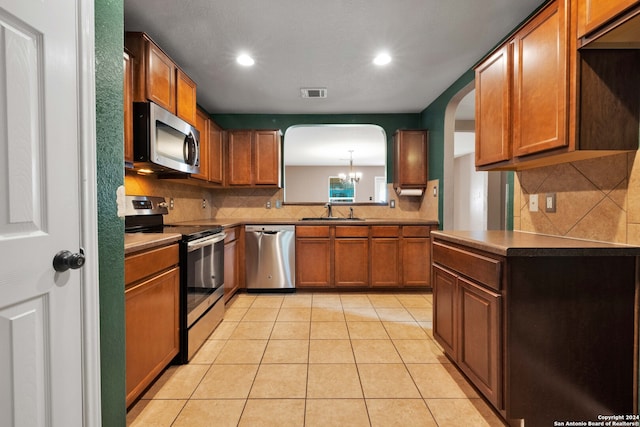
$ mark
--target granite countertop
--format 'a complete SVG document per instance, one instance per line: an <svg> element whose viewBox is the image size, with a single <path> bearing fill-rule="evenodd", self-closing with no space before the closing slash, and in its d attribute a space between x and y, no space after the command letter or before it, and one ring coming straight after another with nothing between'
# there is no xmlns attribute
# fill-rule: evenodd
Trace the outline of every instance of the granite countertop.
<svg viewBox="0 0 640 427"><path fill-rule="evenodd" d="M182 238L181 234L175 233L125 233L125 255L134 252L170 244L178 241Z"/></svg>
<svg viewBox="0 0 640 427"><path fill-rule="evenodd" d="M402 219L382 218L367 218L359 220L350 220L346 219L342 220L329 219L305 220L286 218L262 218L258 219L254 218L213 218L208 220L197 220L181 222L178 224L185 225L218 225L226 228L241 225L264 224L306 225L328 225L332 224L339 225L438 225L438 221L421 219L414 219L406 218Z"/></svg>
<svg viewBox="0 0 640 427"><path fill-rule="evenodd" d="M502 256L625 256L640 256L640 247L627 245L546 235L515 231L448 231L432 231L431 235L435 239L439 239Z"/></svg>

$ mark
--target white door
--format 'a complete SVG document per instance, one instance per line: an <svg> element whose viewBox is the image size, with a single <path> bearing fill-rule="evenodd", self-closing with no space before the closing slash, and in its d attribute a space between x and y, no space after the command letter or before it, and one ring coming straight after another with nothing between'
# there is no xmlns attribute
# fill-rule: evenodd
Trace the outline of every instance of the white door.
<svg viewBox="0 0 640 427"><path fill-rule="evenodd" d="M85 109L93 109L95 105L85 105L93 96L93 67L87 68L85 51L93 60L93 5L89 11L83 10L89 3L66 0L0 0L0 415L0 426L81 426L98 413L97 344L86 344L91 335L96 342L96 307L87 305L88 298L95 298L97 285L83 270L54 271L52 261L56 252L65 249L75 253L92 236L95 241L94 224L87 224L87 198L95 194L86 191L87 184L95 183L95 179L86 180L85 157L86 137L95 133ZM89 265L92 275L97 263L94 258Z"/></svg>

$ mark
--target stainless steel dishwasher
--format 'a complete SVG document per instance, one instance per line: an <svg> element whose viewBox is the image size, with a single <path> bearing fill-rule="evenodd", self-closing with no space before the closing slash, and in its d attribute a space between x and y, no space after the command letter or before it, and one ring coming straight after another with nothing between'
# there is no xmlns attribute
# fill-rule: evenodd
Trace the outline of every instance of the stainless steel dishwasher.
<svg viewBox="0 0 640 427"><path fill-rule="evenodd" d="M246 225L245 230L245 252L246 284L247 290L284 290L291 291L295 290L295 225Z"/></svg>

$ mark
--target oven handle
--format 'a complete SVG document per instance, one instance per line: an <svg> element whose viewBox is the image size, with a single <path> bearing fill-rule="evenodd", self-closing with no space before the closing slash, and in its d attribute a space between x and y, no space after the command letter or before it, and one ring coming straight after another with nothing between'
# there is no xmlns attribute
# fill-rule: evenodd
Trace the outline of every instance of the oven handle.
<svg viewBox="0 0 640 427"><path fill-rule="evenodd" d="M219 242L224 240L227 234L223 232L194 241L187 243L187 251L190 252L201 248L207 246L212 245Z"/></svg>

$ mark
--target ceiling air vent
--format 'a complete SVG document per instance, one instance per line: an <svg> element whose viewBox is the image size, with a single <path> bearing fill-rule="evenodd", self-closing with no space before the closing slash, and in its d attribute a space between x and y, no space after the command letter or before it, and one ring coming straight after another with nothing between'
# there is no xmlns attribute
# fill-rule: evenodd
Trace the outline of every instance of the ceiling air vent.
<svg viewBox="0 0 640 427"><path fill-rule="evenodd" d="M301 94L302 98L326 98L327 96L327 89L325 88L301 88Z"/></svg>

